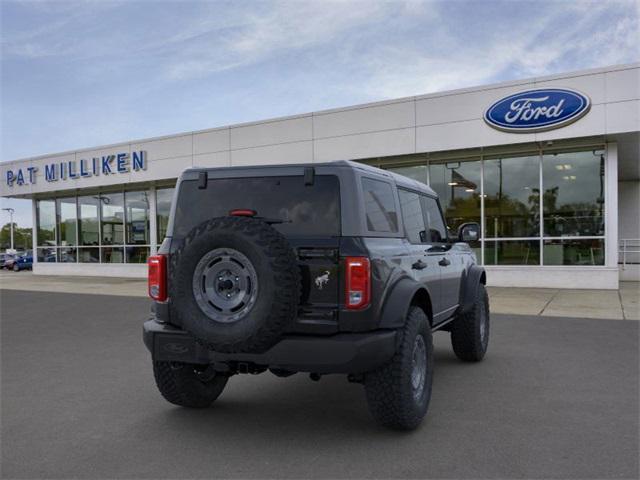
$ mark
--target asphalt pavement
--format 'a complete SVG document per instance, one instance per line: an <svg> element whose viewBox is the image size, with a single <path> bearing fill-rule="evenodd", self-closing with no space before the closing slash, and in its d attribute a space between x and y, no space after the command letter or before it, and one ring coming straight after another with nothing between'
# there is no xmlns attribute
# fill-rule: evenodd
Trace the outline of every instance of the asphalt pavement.
<svg viewBox="0 0 640 480"><path fill-rule="evenodd" d="M336 375L313 383L303 373L283 380L270 374L234 376L218 401L208 410L184 410L164 402L153 383L149 354L141 342L141 327L149 311L147 299L130 297L0 290L2 478L400 478L639 478L639 322L493 315L489 354L481 364L464 364L455 359L446 333L435 334L436 359L433 395L428 417L417 431L403 434L378 427L369 416L362 387Z"/></svg>

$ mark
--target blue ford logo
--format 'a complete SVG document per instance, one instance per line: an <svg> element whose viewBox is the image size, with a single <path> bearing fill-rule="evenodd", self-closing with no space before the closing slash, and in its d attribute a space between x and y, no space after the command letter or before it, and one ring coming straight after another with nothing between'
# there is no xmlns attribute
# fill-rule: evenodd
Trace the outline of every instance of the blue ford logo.
<svg viewBox="0 0 640 480"><path fill-rule="evenodd" d="M577 120L587 113L590 107L590 99L585 95L574 90L562 89L535 89L518 93L504 98L491 105L484 114L485 121L494 128L505 131L527 133L558 128Z"/></svg>

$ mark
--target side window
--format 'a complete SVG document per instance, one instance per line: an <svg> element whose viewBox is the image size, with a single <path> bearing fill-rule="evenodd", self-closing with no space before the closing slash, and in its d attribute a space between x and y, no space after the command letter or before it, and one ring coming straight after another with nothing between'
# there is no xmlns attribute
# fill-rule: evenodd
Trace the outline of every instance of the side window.
<svg viewBox="0 0 640 480"><path fill-rule="evenodd" d="M447 232L443 217L436 200L432 197L422 196L423 210L428 231L427 238L427 242L438 243L447 242Z"/></svg>
<svg viewBox="0 0 640 480"><path fill-rule="evenodd" d="M398 189L402 216L408 240L412 243L425 243L426 237L425 218L423 214L420 195L402 189Z"/></svg>
<svg viewBox="0 0 640 480"><path fill-rule="evenodd" d="M362 185L364 197L365 208L367 227L369 231L394 233L398 231L398 227L397 214L391 185L385 182L362 177Z"/></svg>

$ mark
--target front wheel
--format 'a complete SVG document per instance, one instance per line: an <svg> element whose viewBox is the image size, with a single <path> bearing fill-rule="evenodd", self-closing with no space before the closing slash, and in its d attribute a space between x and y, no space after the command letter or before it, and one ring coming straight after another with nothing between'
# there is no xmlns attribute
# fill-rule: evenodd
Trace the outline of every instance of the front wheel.
<svg viewBox="0 0 640 480"><path fill-rule="evenodd" d="M454 352L459 359L464 361L473 362L481 361L484 357L488 348L490 324L489 301L486 289L483 284L479 284L475 301L471 310L458 316L452 323L451 330L451 341Z"/></svg>
<svg viewBox="0 0 640 480"><path fill-rule="evenodd" d="M391 361L380 369L365 375L365 390L369 408L374 418L384 426L400 430L410 430L416 428L421 422L427 411L431 395L433 372L433 350L431 330L427 316L422 309L412 306L409 311L404 329L398 333L402 336L400 345Z"/></svg>
<svg viewBox="0 0 640 480"><path fill-rule="evenodd" d="M159 362L155 361L153 366L155 381L160 392L167 401L176 405L192 408L205 408L210 406L222 392L228 380L227 376L216 375L210 378L206 375L201 365L167 362Z"/></svg>

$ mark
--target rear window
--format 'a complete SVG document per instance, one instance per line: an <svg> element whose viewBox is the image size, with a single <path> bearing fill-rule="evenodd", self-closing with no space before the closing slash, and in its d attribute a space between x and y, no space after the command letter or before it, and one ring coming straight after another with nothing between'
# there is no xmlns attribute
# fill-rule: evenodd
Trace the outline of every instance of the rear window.
<svg viewBox="0 0 640 480"><path fill-rule="evenodd" d="M194 226L212 218L226 216L234 209L254 209L259 217L281 220L285 222L271 225L285 236L340 236L340 210L339 179L333 175L315 175L314 185L305 185L303 176L214 179L208 180L207 189L197 189L197 180L181 182L176 208L173 233L174 237L185 237Z"/></svg>

